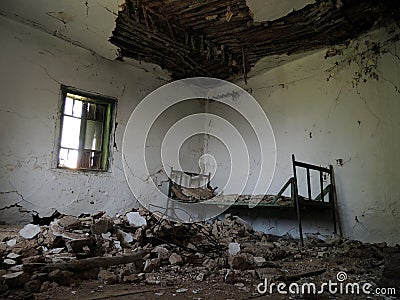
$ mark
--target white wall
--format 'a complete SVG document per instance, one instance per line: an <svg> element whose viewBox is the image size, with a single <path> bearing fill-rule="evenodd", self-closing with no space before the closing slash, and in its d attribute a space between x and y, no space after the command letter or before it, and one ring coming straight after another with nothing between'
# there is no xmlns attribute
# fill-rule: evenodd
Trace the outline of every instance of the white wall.
<svg viewBox="0 0 400 300"><path fill-rule="evenodd" d="M0 131L0 222L30 221L29 213L20 215L21 210L33 210L46 215L55 209L65 213L77 214L102 210L113 214L138 205L127 185L123 171L121 157L122 138L125 126L132 111L145 95L165 83L149 72L116 61L109 61L49 35L0 17L1 62ZM357 89L352 86L353 74L360 69L356 64L343 65L332 73L333 77L328 81L329 69L344 57L324 58L325 50L250 79L247 88L251 88L253 94L268 116L275 134L277 146L277 168L269 193L275 194L292 174L290 156L294 152L299 160L322 165L331 164L335 166L342 227L346 236L365 241L399 243L398 226L400 195L398 184L400 177L400 138L400 102L396 87L400 86L399 59L391 53L382 54L378 65L379 81L368 79L366 83L360 83ZM85 173L56 169L54 152L57 138L57 126L59 122L60 88L62 84L118 98L116 145L112 152L113 162L109 173ZM201 111L203 106L198 103L176 107L176 112L166 112L149 134L149 173L156 173L161 166L159 155L160 140L171 125L183 116ZM181 161L183 169L197 171L198 158L204 153L214 152L218 167L226 170L226 154L217 141L206 140L204 150L202 137L196 135L182 147ZM280 234L287 232L296 235L295 223L277 221L253 212L249 216L258 229ZM243 135L250 148L254 147L250 130L234 113L225 111L216 104L205 111L225 116ZM327 228L312 222L310 227L324 234ZM215 180L224 180L224 174L217 174ZM336 159L343 159L343 166L336 165ZM156 181L165 180L164 175L156 176ZM392 44L388 49L395 54L395 48ZM16 204L23 206L5 209Z"/></svg>
<svg viewBox="0 0 400 300"><path fill-rule="evenodd" d="M63 213L79 214L95 212L101 210L113 214L138 205L127 185L123 171L121 157L122 138L127 120L137 103L147 94L165 82L154 75L141 69L130 66L121 62L108 60L42 32L0 16L0 38L1 42L0 53L0 138L0 221L13 223L31 221L30 215L26 213L20 215L18 211L34 210L45 215L50 213L55 209ZM53 154L58 137L57 124L59 124L60 88L61 84L118 98L117 117L118 126L115 133L116 145L112 150L113 161L110 172L102 173L69 171L55 168L57 154ZM3 209L16 204L23 206Z"/></svg>
<svg viewBox="0 0 400 300"><path fill-rule="evenodd" d="M344 235L364 241L399 243L400 191L399 187L400 177L400 94L400 61L396 55L396 45L398 49L400 43L390 43L383 48L389 51L380 55L377 71L380 80L369 79L365 82L360 82L356 88L351 85L356 71L360 71L360 66L354 63L348 64L347 58L352 57L353 61L360 59L361 54L353 50L345 51L345 56L335 56L328 59L324 58L326 51L322 51L255 77L250 80L247 87L252 89L253 94L267 114L274 130L277 146L277 161L276 172L269 193L277 193L284 183L292 174L290 157L293 152L297 159L319 165L334 165L336 176L340 214ZM372 38L383 42L389 37L383 31L372 34ZM336 159L343 159L343 166L337 166ZM329 71L335 63L339 61L339 67ZM266 224L257 219L261 227ZM359 44L364 46L367 37ZM280 234L285 230L281 224ZM327 81L330 72L333 77Z"/></svg>

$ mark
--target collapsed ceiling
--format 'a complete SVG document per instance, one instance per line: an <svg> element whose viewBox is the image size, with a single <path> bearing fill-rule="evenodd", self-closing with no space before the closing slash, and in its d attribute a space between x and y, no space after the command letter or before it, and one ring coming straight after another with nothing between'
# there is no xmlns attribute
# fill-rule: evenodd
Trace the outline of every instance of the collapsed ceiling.
<svg viewBox="0 0 400 300"><path fill-rule="evenodd" d="M116 26L110 41L120 49L120 59L126 57L156 64L171 72L174 79L196 76L207 76L231 80L246 76L250 69L261 59L267 56L283 54L294 54L322 48L344 42L381 25L399 20L400 2L385 0L378 1L374 0L359 1L349 0L319 0L285 16L272 21L254 22L253 14L245 0L126 0L116 19Z"/></svg>

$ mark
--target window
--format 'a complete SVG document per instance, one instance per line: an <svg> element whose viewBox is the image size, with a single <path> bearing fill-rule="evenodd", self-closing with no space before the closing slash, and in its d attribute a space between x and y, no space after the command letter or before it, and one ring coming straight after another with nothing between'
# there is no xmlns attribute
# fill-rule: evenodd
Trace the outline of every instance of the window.
<svg viewBox="0 0 400 300"><path fill-rule="evenodd" d="M112 117L115 100L113 99L77 91L66 87L62 87L62 97L63 101L61 119L61 134L59 143L58 168L65 168L85 170L93 170L106 171L108 167L110 147L110 137Z"/></svg>

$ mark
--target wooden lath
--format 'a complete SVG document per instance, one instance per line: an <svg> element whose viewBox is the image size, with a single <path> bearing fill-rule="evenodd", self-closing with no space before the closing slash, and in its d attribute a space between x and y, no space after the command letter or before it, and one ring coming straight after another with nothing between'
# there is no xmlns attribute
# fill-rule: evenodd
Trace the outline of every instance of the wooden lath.
<svg viewBox="0 0 400 300"><path fill-rule="evenodd" d="M121 49L119 53L123 56L158 64L171 72L174 79L196 76L209 76L226 79L246 78L246 74L261 59L267 56L299 53L323 48L345 42L366 32L375 26L384 25L400 19L400 2L387 0L367 0L363 1L343 0L323 0L317 1L274 21L255 23L245 0L127 0L116 21L116 26L110 41Z"/></svg>
<svg viewBox="0 0 400 300"><path fill-rule="evenodd" d="M204 35L195 33L185 27L175 24L166 17L155 12L152 8L142 4L136 0L128 0L123 10L119 15L117 19L117 27L114 31L110 41L121 48L121 52L122 56L132 57L136 59L157 63L172 71L175 78L182 78L190 76L208 76L225 77L226 73L237 74L241 72L241 56L232 53L228 47L216 43L210 40Z"/></svg>

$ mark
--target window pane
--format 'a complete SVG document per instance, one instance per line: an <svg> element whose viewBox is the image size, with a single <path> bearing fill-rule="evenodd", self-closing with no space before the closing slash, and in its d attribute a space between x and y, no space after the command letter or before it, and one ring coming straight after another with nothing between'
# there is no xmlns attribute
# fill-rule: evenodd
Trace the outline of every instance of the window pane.
<svg viewBox="0 0 400 300"><path fill-rule="evenodd" d="M86 132L84 148L87 149L101 151L103 134L103 124L104 123L95 121L87 120L86 127Z"/></svg>
<svg viewBox="0 0 400 300"><path fill-rule="evenodd" d="M78 155L78 151L76 150L72 150L60 148L59 161L59 166L64 167L72 168L76 168L77 167Z"/></svg>
<svg viewBox="0 0 400 300"><path fill-rule="evenodd" d="M76 149L78 149L79 145L79 141L80 129L81 120L79 119L67 116L64 116L63 120L63 124L61 140L61 147Z"/></svg>
<svg viewBox="0 0 400 300"><path fill-rule="evenodd" d="M80 167L82 168L89 169L100 169L101 167L101 159L102 155L100 152L84 151L83 150Z"/></svg>
<svg viewBox="0 0 400 300"><path fill-rule="evenodd" d="M64 110L64 114L71 115L72 115L73 99L69 97L66 97L65 102Z"/></svg>
<svg viewBox="0 0 400 300"><path fill-rule="evenodd" d="M104 121L104 116L105 106L103 105L91 103L88 103L87 110L87 119L90 120Z"/></svg>
<svg viewBox="0 0 400 300"><path fill-rule="evenodd" d="M73 116L78 117L80 118L82 114L82 108L83 102L78 100L74 100L73 111Z"/></svg>

